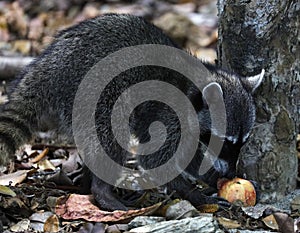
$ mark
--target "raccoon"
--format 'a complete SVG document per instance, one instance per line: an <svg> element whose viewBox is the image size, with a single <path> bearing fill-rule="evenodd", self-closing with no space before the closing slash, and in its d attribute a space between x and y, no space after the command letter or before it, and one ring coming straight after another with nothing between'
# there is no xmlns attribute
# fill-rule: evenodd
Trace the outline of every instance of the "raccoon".
<svg viewBox="0 0 300 233"><path fill-rule="evenodd" d="M109 54L126 47L147 44L156 44L179 48L175 43L158 28L140 17L124 14L108 14L82 22L58 33L53 42L45 51L23 70L17 78L10 93L10 101L2 109L0 116L0 164L6 164L17 148L32 138L34 133L43 129L56 129L58 133L64 135L72 142L72 109L77 89L87 72L98 62ZM110 121L111 106L122 92L132 84L147 80L160 80L167 81L181 90L191 101L197 114L201 132L196 153L189 165L182 173L166 185L169 192L175 191L178 196L189 200L192 204L197 206L204 203L218 203L217 199L205 195L201 192L190 182L190 178L203 180L212 186L216 186L216 179L221 176L235 177L235 168L240 149L247 140L249 136L255 120L255 109L252 94L262 81L263 73L252 77L242 77L197 60L209 70L214 80L204 88L202 93L181 74L173 70L157 66L141 66L133 68L119 74L117 78L112 81L101 95L106 100L98 102L95 114L95 118L97 134L107 154L121 165L126 163L126 158L129 152L119 147L111 132ZM154 168L166 162L177 148L181 130L176 114L167 106L159 102L152 101L144 103L137 107L131 116L130 127L132 133L141 144L150 140L149 127L153 121L162 121L166 127L168 136L163 147L150 156L144 156L139 161L140 166L146 169ZM126 206L115 197L112 191L113 186L100 179L96 175L92 175L91 190L97 202L102 208L107 210L126 209ZM218 129L211 128L211 118L206 100L212 97L210 93L216 94L223 97L226 109L227 123L225 135L218 135ZM198 172L206 148L212 136L224 142L219 159L215 163L213 168L204 176L200 176Z"/></svg>

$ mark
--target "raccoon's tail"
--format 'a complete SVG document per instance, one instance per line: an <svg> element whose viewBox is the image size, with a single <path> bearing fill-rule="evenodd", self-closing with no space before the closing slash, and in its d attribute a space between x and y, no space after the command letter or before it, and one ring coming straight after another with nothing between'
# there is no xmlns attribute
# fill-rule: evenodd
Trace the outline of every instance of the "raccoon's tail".
<svg viewBox="0 0 300 233"><path fill-rule="evenodd" d="M16 150L24 143L29 141L32 137L32 130L30 126L32 121L28 115L26 117L26 111L21 112L15 108L11 108L12 105L10 103L2 107L0 114L0 165L6 164L9 159L13 157Z"/></svg>

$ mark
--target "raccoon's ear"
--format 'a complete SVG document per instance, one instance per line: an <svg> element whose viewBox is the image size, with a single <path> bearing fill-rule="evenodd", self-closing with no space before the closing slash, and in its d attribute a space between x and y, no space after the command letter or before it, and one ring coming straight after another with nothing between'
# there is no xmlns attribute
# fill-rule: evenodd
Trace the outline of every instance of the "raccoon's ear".
<svg viewBox="0 0 300 233"><path fill-rule="evenodd" d="M262 69L261 73L257 75L243 78L241 78L241 82L242 82L244 86L247 90L248 91L252 93L259 87L263 79L265 71L266 70Z"/></svg>
<svg viewBox="0 0 300 233"><path fill-rule="evenodd" d="M210 83L204 87L202 92L205 102L215 103L223 99L223 92L221 86L216 82L212 82Z"/></svg>

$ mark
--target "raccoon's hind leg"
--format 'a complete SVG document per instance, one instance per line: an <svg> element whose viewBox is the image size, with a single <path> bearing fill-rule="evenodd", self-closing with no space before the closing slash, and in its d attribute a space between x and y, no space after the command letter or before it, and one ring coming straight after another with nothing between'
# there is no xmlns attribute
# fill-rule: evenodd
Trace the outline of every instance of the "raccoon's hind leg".
<svg viewBox="0 0 300 233"><path fill-rule="evenodd" d="M29 121L33 121L24 115L24 111L22 112L15 109L10 108L10 103L4 107L0 113L0 164L6 164L9 160L9 159L13 157L15 152L20 146L29 141L32 137L32 132Z"/></svg>

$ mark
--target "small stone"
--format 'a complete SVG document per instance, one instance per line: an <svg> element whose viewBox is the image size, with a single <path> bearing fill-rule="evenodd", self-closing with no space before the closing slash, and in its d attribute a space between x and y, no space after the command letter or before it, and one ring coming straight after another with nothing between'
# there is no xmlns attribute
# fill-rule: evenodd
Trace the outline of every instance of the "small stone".
<svg viewBox="0 0 300 233"><path fill-rule="evenodd" d="M294 210L299 210L300 208L300 195L298 196L296 196L291 202L291 210L296 211Z"/></svg>
<svg viewBox="0 0 300 233"><path fill-rule="evenodd" d="M214 219L212 214L201 214L203 215L197 217L191 218L187 218L179 220L175 220L165 221L140 227L132 229L128 232L135 232L144 233L148 232L163 233L167 232L180 233L194 232L209 233L223 233L223 231L219 229L217 222Z"/></svg>
<svg viewBox="0 0 300 233"><path fill-rule="evenodd" d="M10 227L10 230L13 232L20 232L27 231L29 227L30 221L27 219L23 219L25 220L22 220L16 224Z"/></svg>
<svg viewBox="0 0 300 233"><path fill-rule="evenodd" d="M181 219L191 217L199 216L199 213L195 207L189 202L185 200L184 200L170 206L166 211L166 219L170 220L171 219Z"/></svg>
<svg viewBox="0 0 300 233"><path fill-rule="evenodd" d="M29 55L31 48L31 42L28 40L17 40L13 42L13 49L15 52L19 52L23 54L24 55Z"/></svg>
<svg viewBox="0 0 300 233"><path fill-rule="evenodd" d="M190 27L194 24L185 16L177 13L167 13L154 20L153 22L156 26L160 28L176 42L180 45L183 46L185 43L187 39L189 32Z"/></svg>
<svg viewBox="0 0 300 233"><path fill-rule="evenodd" d="M130 229L146 225L154 224L160 222L165 221L165 219L164 217L148 216L139 216L135 218L128 224L128 228Z"/></svg>

